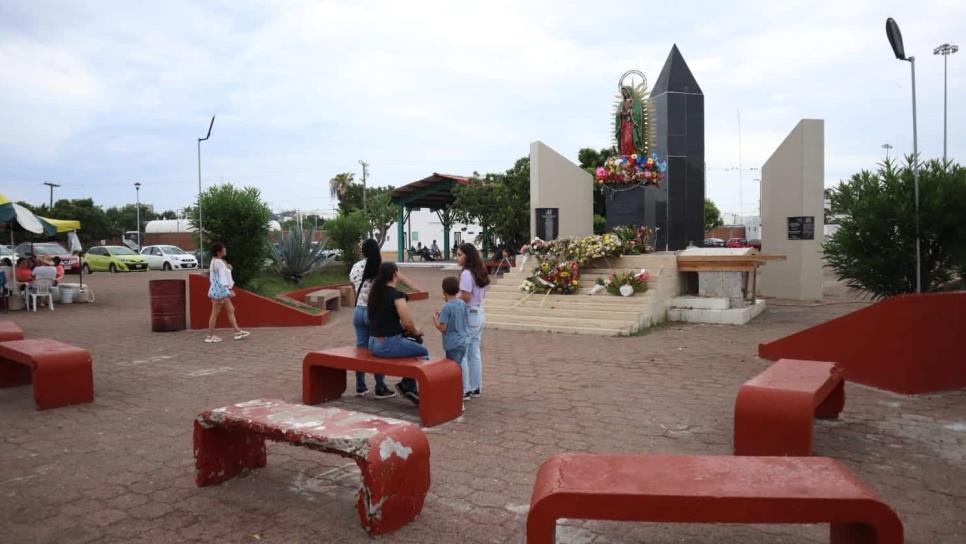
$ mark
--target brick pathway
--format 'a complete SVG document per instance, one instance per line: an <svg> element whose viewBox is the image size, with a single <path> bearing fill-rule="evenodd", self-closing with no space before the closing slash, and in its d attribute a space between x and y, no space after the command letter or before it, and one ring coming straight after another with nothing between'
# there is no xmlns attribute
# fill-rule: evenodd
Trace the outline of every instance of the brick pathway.
<svg viewBox="0 0 966 544"><path fill-rule="evenodd" d="M90 279L98 295L95 305L59 306L55 312L10 313L30 337L49 336L91 349L95 363L95 403L37 412L27 386L0 390L0 541L13 543L208 542L369 542L353 511L359 471L344 459L279 444L270 444L267 468L215 487L195 488L191 436L193 417L205 409L264 396L300 402L300 360L305 351L352 343L351 313L339 311L326 327L256 330L246 341L202 344L203 332L151 334L146 280L179 275L158 273L124 275L94 274ZM427 430L432 449L432 486L422 515L412 524L379 540L390 542L523 542L526 513L536 468L547 456L562 451L730 454L733 404L737 387L767 364L754 356L757 343L851 311L861 304L830 283L825 305L775 304L750 326L670 325L636 338L604 338L491 331L484 333L484 396L469 403L462 419ZM816 423L815 453L840 459L897 510L911 543L966 543L966 391L915 397L900 396L850 384L842 419ZM710 526L568 521L559 529L559 543L828 542L824 526ZM419 270L410 273L434 294L431 300L413 304L434 356L442 353L430 319L438 304L439 271ZM418 422L414 408L402 398L380 401L348 397L331 405Z"/></svg>

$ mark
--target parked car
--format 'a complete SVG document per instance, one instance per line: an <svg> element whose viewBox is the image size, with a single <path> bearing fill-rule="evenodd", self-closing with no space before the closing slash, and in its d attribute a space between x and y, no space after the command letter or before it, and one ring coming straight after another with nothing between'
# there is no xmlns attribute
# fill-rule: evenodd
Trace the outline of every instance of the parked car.
<svg viewBox="0 0 966 544"><path fill-rule="evenodd" d="M90 248L84 257L83 269L86 274L95 271L123 272L130 271L138 271L145 272L148 268L148 264L144 257L124 246L96 246Z"/></svg>
<svg viewBox="0 0 966 544"><path fill-rule="evenodd" d="M761 251L762 247L761 241L760 239L757 239L753 240L748 240L748 242L749 246Z"/></svg>
<svg viewBox="0 0 966 544"><path fill-rule="evenodd" d="M704 241L704 247L725 247L725 240L718 238L705 238Z"/></svg>
<svg viewBox="0 0 966 544"><path fill-rule="evenodd" d="M748 248L752 247L748 240L743 238L730 238L726 243L725 247L732 248Z"/></svg>
<svg viewBox="0 0 966 544"><path fill-rule="evenodd" d="M150 269L157 269L169 271L175 269L194 269L198 267L198 261L193 255L176 246L170 245L150 245L141 249L140 254L147 262Z"/></svg>
<svg viewBox="0 0 966 544"><path fill-rule="evenodd" d="M44 257L50 259L56 256L60 257L65 273L78 273L80 270L80 258L72 254L57 242L41 242L35 243L25 242L17 245L16 249L16 253L19 258L23 258Z"/></svg>

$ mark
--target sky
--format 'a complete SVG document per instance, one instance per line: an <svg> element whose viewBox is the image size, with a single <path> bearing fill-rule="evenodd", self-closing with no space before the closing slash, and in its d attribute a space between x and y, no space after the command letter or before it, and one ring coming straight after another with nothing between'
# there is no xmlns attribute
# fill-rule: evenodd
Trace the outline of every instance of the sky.
<svg viewBox="0 0 966 544"><path fill-rule="evenodd" d="M227 183L258 187L273 210L333 208L327 181L340 171L361 174L360 159L370 163L370 186L403 185L436 172L466 175L505 171L538 139L575 161L579 148L612 146L612 110L618 77L627 70L639 69L654 83L673 44L677 44L705 95L707 194L723 212L757 215L759 169L801 118L825 119L825 185L830 186L882 160L888 143L894 155L912 153L910 65L894 58L885 34L885 19L894 16L902 30L907 54L916 56L920 153L927 158L943 156L943 58L931 53L942 42L966 46L966 1L937 0L924 4L891 1L639 2L490 1L485 2L269 1L119 1L69 2L0 0L0 191L13 200L43 203L50 197L45 181L58 183L54 198L91 198L105 207L135 202L134 182L141 182L140 199L160 210L190 206L198 192L198 138L205 135L212 114L217 116L210 139L202 144L202 184ZM966 50L948 58L949 158L966 163Z"/></svg>

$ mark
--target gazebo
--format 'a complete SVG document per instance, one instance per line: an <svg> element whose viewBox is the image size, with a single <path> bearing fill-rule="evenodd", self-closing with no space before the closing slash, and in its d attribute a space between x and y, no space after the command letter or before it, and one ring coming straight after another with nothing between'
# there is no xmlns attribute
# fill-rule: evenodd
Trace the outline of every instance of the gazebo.
<svg viewBox="0 0 966 544"><path fill-rule="evenodd" d="M446 174L435 173L425 178L400 187L390 193L392 203L398 207L399 211L398 222L398 259L401 263L405 258L406 246L405 225L412 210L427 208L436 213L442 223L444 230L443 244L444 248L444 259L450 260L450 229L453 223L453 219L450 208L454 200L453 189L456 185L468 185L470 179L466 177Z"/></svg>

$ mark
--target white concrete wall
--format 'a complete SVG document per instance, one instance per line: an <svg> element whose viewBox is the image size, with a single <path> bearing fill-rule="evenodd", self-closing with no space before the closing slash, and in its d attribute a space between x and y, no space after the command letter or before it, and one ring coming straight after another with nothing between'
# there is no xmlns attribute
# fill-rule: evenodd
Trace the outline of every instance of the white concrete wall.
<svg viewBox="0 0 966 544"><path fill-rule="evenodd" d="M415 247L419 241L423 246L430 247L434 238L443 252L443 239L444 229L436 213L426 209L411 212L410 220L404 227L408 238L410 226L412 235L412 246ZM460 233L459 241L464 242L476 243L476 237L483 233L479 225L456 223L451 227L450 238L450 247L457 241L456 233ZM395 250L397 246L396 238L398 226L394 224L390 231L382 250L384 251ZM407 238L405 248L410 247L409 241Z"/></svg>
<svg viewBox="0 0 966 544"><path fill-rule="evenodd" d="M559 208L559 238L570 238L593 235L593 177L588 173L543 143L538 141L530 145L530 236L532 240L536 235L535 209L540 208Z"/></svg>
<svg viewBox="0 0 966 544"><path fill-rule="evenodd" d="M762 247L765 254L786 255L787 261L773 261L763 266L760 278L760 291L762 295L801 300L821 300L823 281L821 246L824 236L824 121L817 119L802 119L762 167L761 195L762 217ZM787 218L799 216L813 216L815 221L814 240L788 240Z"/></svg>

